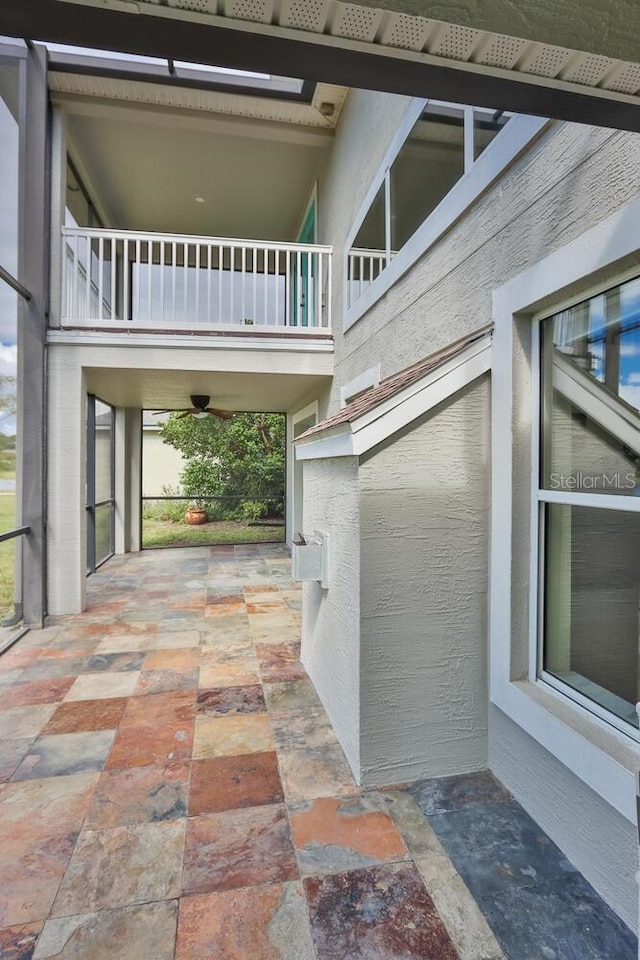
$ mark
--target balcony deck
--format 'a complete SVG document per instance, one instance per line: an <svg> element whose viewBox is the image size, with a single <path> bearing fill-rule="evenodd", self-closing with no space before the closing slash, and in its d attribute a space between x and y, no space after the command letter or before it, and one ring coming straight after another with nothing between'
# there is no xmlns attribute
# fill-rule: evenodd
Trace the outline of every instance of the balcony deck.
<svg viewBox="0 0 640 960"><path fill-rule="evenodd" d="M176 334L227 334L253 336L331 337L331 247L294 243L287 244L238 239L65 227L63 233L61 328Z"/></svg>

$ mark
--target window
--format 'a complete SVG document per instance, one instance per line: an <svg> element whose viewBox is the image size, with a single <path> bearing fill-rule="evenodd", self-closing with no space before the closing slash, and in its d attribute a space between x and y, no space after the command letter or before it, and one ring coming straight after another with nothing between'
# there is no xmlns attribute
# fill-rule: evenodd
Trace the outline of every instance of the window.
<svg viewBox="0 0 640 960"><path fill-rule="evenodd" d="M429 100L422 108L418 118L384 170L382 182L364 216L349 250L348 261L348 307L354 305L383 272L471 167L504 127L511 115L502 111L462 106Z"/></svg>
<svg viewBox="0 0 640 960"><path fill-rule="evenodd" d="M635 705L640 696L640 281L635 278L541 321L541 460L539 497L542 512L543 578L541 676L624 728L639 727Z"/></svg>

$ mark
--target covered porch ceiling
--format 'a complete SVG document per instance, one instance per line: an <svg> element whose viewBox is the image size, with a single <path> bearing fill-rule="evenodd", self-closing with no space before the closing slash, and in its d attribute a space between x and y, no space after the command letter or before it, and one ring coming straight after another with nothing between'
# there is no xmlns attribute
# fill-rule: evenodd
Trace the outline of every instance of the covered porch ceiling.
<svg viewBox="0 0 640 960"><path fill-rule="evenodd" d="M294 241L331 138L331 130L290 123L220 115L109 101L67 98L63 100L67 117L68 145L71 158L105 225L117 229L281 241Z"/></svg>
<svg viewBox="0 0 640 960"><path fill-rule="evenodd" d="M290 412L301 408L313 396L317 396L330 382L329 378L321 376L244 373L224 371L99 368L85 368L87 390L106 402L118 407L129 407L156 411L163 409L183 409L191 406L189 397L193 394L210 395L212 406L233 411L260 412Z"/></svg>
<svg viewBox="0 0 640 960"><path fill-rule="evenodd" d="M13 0L0 10L0 31L13 36L60 41L186 61L251 70L440 99L631 130L640 131L640 67L637 42L640 25L640 8L634 0L480 0L468 4L453 0L372 0L358 4L329 0L109 0Z"/></svg>

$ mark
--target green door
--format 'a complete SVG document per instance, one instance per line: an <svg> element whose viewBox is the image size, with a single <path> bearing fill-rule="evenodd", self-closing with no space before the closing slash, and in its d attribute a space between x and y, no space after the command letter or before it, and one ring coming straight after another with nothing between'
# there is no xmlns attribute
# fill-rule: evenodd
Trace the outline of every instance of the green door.
<svg viewBox="0 0 640 960"><path fill-rule="evenodd" d="M315 323L316 299L314 295L315 287L315 255L299 253L299 268L294 271L292 290L293 303L292 318L292 324L306 327ZM314 195L310 204L303 224L297 238L297 242L312 244L316 242L316 199ZM298 276L300 280L298 289Z"/></svg>

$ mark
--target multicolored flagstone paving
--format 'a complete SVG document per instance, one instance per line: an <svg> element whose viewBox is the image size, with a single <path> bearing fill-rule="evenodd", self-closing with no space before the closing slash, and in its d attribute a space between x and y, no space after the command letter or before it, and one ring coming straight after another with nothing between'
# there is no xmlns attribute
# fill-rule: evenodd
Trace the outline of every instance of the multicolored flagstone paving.
<svg viewBox="0 0 640 960"><path fill-rule="evenodd" d="M468 960L632 960L637 941L490 774L423 782L387 790L362 790L356 785L320 702L299 661L301 591L290 579L290 561L284 546L262 545L154 551L109 561L89 582L88 611L29 634L0 658L0 958L8 960Z"/></svg>

